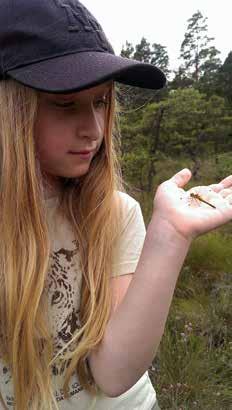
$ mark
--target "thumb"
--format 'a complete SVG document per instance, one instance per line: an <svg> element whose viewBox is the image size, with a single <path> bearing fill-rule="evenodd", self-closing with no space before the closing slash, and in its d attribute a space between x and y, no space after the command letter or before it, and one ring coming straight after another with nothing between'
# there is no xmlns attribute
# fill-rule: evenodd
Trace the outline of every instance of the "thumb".
<svg viewBox="0 0 232 410"><path fill-rule="evenodd" d="M189 181L190 180L192 175L190 170L188 168L184 168L169 179L169 181L175 184L179 187L181 188L185 186Z"/></svg>

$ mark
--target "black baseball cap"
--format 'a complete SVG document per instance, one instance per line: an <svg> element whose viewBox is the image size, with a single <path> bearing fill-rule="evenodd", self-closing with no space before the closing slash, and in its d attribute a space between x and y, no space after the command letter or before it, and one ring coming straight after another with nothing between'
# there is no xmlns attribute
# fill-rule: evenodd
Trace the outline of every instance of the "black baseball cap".
<svg viewBox="0 0 232 410"><path fill-rule="evenodd" d="M156 89L162 88L166 82L165 74L154 65L115 55L114 51L100 25L95 18L79 0L1 0L0 7L0 81L11 78L29 87L42 91L54 93L67 93L92 87L108 80L112 80L129 85L143 88Z"/></svg>

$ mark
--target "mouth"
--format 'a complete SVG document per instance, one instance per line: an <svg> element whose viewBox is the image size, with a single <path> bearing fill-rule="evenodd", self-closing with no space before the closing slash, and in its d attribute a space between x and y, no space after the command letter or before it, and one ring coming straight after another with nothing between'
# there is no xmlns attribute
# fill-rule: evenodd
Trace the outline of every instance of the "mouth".
<svg viewBox="0 0 232 410"><path fill-rule="evenodd" d="M69 153L72 155L77 157L82 160L90 160L93 156L93 151L81 151L77 152L71 151Z"/></svg>
<svg viewBox="0 0 232 410"><path fill-rule="evenodd" d="M79 152L75 151L71 151L68 153L75 154L83 154L84 155L89 154L93 152L93 150L86 150L82 151L77 151Z"/></svg>

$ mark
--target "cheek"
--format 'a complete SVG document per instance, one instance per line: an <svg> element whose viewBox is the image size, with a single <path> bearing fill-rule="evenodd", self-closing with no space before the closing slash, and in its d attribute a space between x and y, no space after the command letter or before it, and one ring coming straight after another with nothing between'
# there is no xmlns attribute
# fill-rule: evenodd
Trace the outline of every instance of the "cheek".
<svg viewBox="0 0 232 410"><path fill-rule="evenodd" d="M105 117L105 115L101 117L101 123L102 135L104 135L106 126L106 121L107 121Z"/></svg>
<svg viewBox="0 0 232 410"><path fill-rule="evenodd" d="M36 150L39 156L46 157L53 156L63 152L65 150L67 143L67 138L65 138L65 131L61 125L62 124L57 125L57 123L51 123L51 121L47 121L44 117L42 122L39 118L37 122L36 120L34 131L35 141Z"/></svg>
<svg viewBox="0 0 232 410"><path fill-rule="evenodd" d="M40 160L43 161L48 161L56 158L59 154L61 150L57 145L58 144L53 144L52 141L48 140L41 140L38 142L37 149L37 154Z"/></svg>

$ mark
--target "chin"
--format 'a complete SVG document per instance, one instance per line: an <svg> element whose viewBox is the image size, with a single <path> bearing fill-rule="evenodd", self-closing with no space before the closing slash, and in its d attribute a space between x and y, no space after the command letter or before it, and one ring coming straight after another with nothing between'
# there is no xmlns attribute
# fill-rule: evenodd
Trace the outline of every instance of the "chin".
<svg viewBox="0 0 232 410"><path fill-rule="evenodd" d="M89 170L89 167L83 167L83 168L78 170L78 171L75 172L75 171L68 173L62 175L62 177L69 178L77 178L83 176L87 174Z"/></svg>

